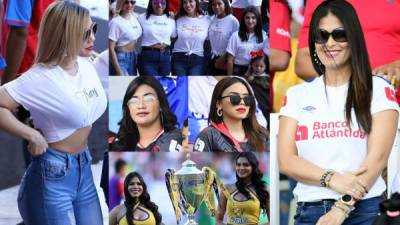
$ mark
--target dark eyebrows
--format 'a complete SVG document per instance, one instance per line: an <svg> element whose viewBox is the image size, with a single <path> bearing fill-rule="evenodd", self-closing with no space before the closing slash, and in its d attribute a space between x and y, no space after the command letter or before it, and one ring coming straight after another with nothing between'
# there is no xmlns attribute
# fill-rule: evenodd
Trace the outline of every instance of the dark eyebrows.
<svg viewBox="0 0 400 225"><path fill-rule="evenodd" d="M146 93L142 96L146 96L151 95L156 96L156 94L149 92ZM133 97L137 97L136 98L140 96L134 95L133 96Z"/></svg>

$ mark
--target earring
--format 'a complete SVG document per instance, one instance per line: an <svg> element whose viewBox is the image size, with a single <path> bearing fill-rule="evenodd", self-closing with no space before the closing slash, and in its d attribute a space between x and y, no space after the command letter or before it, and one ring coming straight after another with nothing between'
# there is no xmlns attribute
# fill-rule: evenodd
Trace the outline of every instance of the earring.
<svg viewBox="0 0 400 225"><path fill-rule="evenodd" d="M314 57L313 56L315 63L316 63L320 66L322 64L318 58L317 54L316 53L315 51L313 55Z"/></svg>
<svg viewBox="0 0 400 225"><path fill-rule="evenodd" d="M218 117L222 117L222 108L217 108L217 113Z"/></svg>

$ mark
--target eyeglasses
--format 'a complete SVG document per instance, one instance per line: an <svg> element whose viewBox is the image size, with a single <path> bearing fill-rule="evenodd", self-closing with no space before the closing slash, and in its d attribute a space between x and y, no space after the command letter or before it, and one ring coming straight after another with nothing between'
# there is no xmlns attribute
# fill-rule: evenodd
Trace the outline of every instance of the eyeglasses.
<svg viewBox="0 0 400 225"><path fill-rule="evenodd" d="M252 106L250 105L254 104L254 97L250 95L244 96L245 97L241 97L238 95L230 95L226 96L222 96L221 99L229 97L230 103L235 106L240 104L241 100L243 99L244 104L247 106Z"/></svg>
<svg viewBox="0 0 400 225"><path fill-rule="evenodd" d="M324 44L328 42L329 36L333 36L331 37L337 42L348 42L345 30L342 28L336 28L331 32L321 29L318 30L315 37L315 42L319 44Z"/></svg>
<svg viewBox="0 0 400 225"><path fill-rule="evenodd" d="M95 35L97 31L97 23L93 22L89 29L86 32L85 30L84 37L84 41L87 41L90 37L93 32L93 35Z"/></svg>
<svg viewBox="0 0 400 225"><path fill-rule="evenodd" d="M131 1L127 0L129 1L125 1L124 4L131 4L133 5L137 2L135 1L130 0Z"/></svg>
<svg viewBox="0 0 400 225"><path fill-rule="evenodd" d="M127 104L128 106L132 104L133 105L139 105L141 101L144 103L151 103L157 100L157 99L154 95L150 94L148 95L144 95L142 99L141 99L138 97L133 97L129 100L128 100Z"/></svg>

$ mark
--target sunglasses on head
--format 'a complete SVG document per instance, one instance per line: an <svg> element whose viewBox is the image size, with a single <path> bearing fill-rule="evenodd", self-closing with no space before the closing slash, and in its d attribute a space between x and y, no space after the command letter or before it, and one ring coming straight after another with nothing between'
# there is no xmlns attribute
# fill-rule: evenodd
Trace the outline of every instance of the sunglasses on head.
<svg viewBox="0 0 400 225"><path fill-rule="evenodd" d="M136 1L128 0L129 1L125 1L124 4L129 4L129 3L133 5L137 2Z"/></svg>
<svg viewBox="0 0 400 225"><path fill-rule="evenodd" d="M347 38L344 28L337 28L332 31L333 32L329 32L327 31L322 29L318 29L318 30L315 37L315 42L319 44L324 44L328 41L330 36L337 42L346 42L348 41Z"/></svg>
<svg viewBox="0 0 400 225"><path fill-rule="evenodd" d="M95 35L97 31L97 23L93 22L89 29L86 32L85 30L84 37L84 41L85 41L89 39L92 33L94 34L92 35Z"/></svg>
<svg viewBox="0 0 400 225"><path fill-rule="evenodd" d="M229 95L225 96L222 96L221 99L229 97L230 103L235 106L240 104L240 103L242 100L243 99L244 104L247 106L251 106L254 102L254 97L250 95L245 95L247 96L242 97L238 95Z"/></svg>

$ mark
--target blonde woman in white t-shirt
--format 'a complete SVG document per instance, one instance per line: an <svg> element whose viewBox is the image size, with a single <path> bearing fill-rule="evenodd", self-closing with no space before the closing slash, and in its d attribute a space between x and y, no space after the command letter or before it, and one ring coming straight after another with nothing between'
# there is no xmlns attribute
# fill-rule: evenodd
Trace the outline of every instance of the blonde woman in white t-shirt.
<svg viewBox="0 0 400 225"><path fill-rule="evenodd" d="M136 0L117 0L116 5L116 14L109 23L109 31L108 40L109 38L110 68L110 75L137 75L137 54L135 50L137 41L142 36L142 29L138 21L137 16L133 11L136 3Z"/></svg>
<svg viewBox="0 0 400 225"><path fill-rule="evenodd" d="M29 141L28 149L33 158L22 180L18 195L18 202L19 210L25 224L30 225L39 224L43 225L102 224L102 215L96 189L94 185L91 169L91 158L87 145L88 138L91 128L91 124L105 111L107 103L104 91L91 63L78 57L79 52L85 42L94 43L94 27L87 9L68 1L56 1L47 8L40 26L38 48L34 66L17 79L6 84L0 88L0 129ZM25 125L17 120L12 113L21 105L30 111L35 129Z"/></svg>
<svg viewBox="0 0 400 225"><path fill-rule="evenodd" d="M291 88L287 91L280 114L278 144L280 171L298 181L294 193L297 199L297 211L295 217L295 225L371 225L378 214L382 194L386 188L385 183L381 175L382 171L387 165L388 158L393 144L399 117L399 109L392 86L382 78L373 76L361 27L355 10L346 0L323 1L315 10L310 23L309 39L310 53L313 65L319 76L314 80Z"/></svg>
<svg viewBox="0 0 400 225"><path fill-rule="evenodd" d="M200 6L199 0L183 0L176 21L176 31L177 39L174 45L172 60L173 75L204 75L206 68L204 54L204 43L207 37L210 20L208 16L203 15Z"/></svg>

